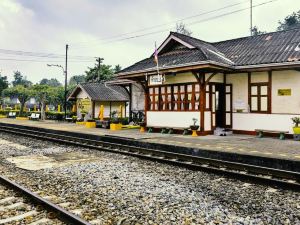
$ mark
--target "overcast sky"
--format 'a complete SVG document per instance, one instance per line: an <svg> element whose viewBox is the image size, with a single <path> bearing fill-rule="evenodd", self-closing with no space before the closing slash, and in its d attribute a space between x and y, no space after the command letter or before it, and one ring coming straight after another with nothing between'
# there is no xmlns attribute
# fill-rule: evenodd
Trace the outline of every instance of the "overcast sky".
<svg viewBox="0 0 300 225"><path fill-rule="evenodd" d="M13 72L18 70L33 82L37 82L44 78L56 78L63 82L63 75L59 68L47 67L47 63L64 64L64 58L26 57L19 55L4 54L3 50L29 51L43 53L64 54L66 44L70 44L69 51L70 56L81 56L104 57L104 63L113 65L120 64L123 68L149 56L154 50L155 40L159 45L168 35L170 30L174 30L175 21L235 4L238 5L200 16L196 16L183 21L192 32L192 36L211 42L235 38L249 35L249 9L225 16L221 15L249 7L250 0L145 0L114 0L108 1L98 0L0 0L0 71L11 80ZM261 31L275 31L278 25L278 21L295 11L300 10L300 0L279 0L253 9L253 23L258 26ZM82 59L72 58L68 66L68 76L83 74L87 67L94 64L94 58L89 58L87 63ZM254 5L271 0L253 0ZM139 35L145 36L119 41L122 39ZM15 61L22 60L28 61Z"/></svg>

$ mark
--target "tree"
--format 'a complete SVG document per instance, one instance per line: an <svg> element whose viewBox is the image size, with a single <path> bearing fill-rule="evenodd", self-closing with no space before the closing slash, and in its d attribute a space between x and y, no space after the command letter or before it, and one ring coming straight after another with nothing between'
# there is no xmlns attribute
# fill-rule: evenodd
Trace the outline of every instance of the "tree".
<svg viewBox="0 0 300 225"><path fill-rule="evenodd" d="M105 81L112 79L114 72L114 68L113 70L111 65L100 64L100 70L97 64L94 64L96 65L92 68L88 68L88 69L89 70L85 71L86 75L86 81L104 82Z"/></svg>
<svg viewBox="0 0 300 225"><path fill-rule="evenodd" d="M64 103L64 99L65 101L64 95L64 91L65 93L64 87L60 86L58 87L53 87L51 91L51 95L49 95L49 103L53 104L54 105L62 105L63 107Z"/></svg>
<svg viewBox="0 0 300 225"><path fill-rule="evenodd" d="M46 104L52 100L53 100L54 97L56 93L54 92L56 91L55 88L47 85L43 85L37 84L33 86L32 87L32 94L41 105L41 120L45 120L46 116L45 115L45 110Z"/></svg>
<svg viewBox="0 0 300 225"><path fill-rule="evenodd" d="M49 79L45 78L41 80L40 83L42 85L48 85L54 87L62 86L62 84L55 78L53 78Z"/></svg>
<svg viewBox="0 0 300 225"><path fill-rule="evenodd" d="M300 28L300 9L298 12L294 12L290 15L287 16L283 21L279 21L279 25L277 29L278 31L287 30L295 28Z"/></svg>
<svg viewBox="0 0 300 225"><path fill-rule="evenodd" d="M2 76L0 72L0 93L2 93L4 89L6 89L8 86L7 76Z"/></svg>
<svg viewBox="0 0 300 225"><path fill-rule="evenodd" d="M14 74L14 81L12 81L13 86L22 85L25 87L30 87L32 84L32 82L28 80L27 79L27 78L22 75L19 71L15 71Z"/></svg>
<svg viewBox="0 0 300 225"><path fill-rule="evenodd" d="M71 77L69 81L69 85L73 87L77 85L77 84L84 83L86 80L86 76L84 75L75 75Z"/></svg>
<svg viewBox="0 0 300 225"><path fill-rule="evenodd" d="M193 35L192 34L192 31L188 29L184 23L180 22L181 23L177 23L176 26L176 32L189 36Z"/></svg>
<svg viewBox="0 0 300 225"><path fill-rule="evenodd" d="M6 97L11 97L9 98L16 97L17 97L19 101L21 106L20 107L20 115L22 115L24 110L24 106L26 102L30 99L31 95L31 91L29 88L22 85L17 85L6 89L3 91L3 95Z"/></svg>
<svg viewBox="0 0 300 225"><path fill-rule="evenodd" d="M257 26L254 26L251 31L252 31L252 36L261 35L259 34L264 34L267 32L263 31L260 31Z"/></svg>
<svg viewBox="0 0 300 225"><path fill-rule="evenodd" d="M116 73L120 72L122 68L121 67L118 63L117 65L115 65L114 69L114 73Z"/></svg>

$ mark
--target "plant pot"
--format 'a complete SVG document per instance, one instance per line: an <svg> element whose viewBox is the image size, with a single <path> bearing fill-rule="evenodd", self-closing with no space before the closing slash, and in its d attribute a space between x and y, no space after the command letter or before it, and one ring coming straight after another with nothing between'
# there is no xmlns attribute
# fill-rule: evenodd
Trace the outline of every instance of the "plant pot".
<svg viewBox="0 0 300 225"><path fill-rule="evenodd" d="M86 122L85 124L86 128L96 128L96 122Z"/></svg>
<svg viewBox="0 0 300 225"><path fill-rule="evenodd" d="M199 128L199 126L197 125L191 125L190 128L193 132L193 130L198 130Z"/></svg>
<svg viewBox="0 0 300 225"><path fill-rule="evenodd" d="M121 130L122 128L122 124L120 123L115 124L117 123L111 123L110 126L110 130Z"/></svg>
<svg viewBox="0 0 300 225"><path fill-rule="evenodd" d="M146 123L144 122L138 122L138 123L140 127L140 132L145 132L146 131L145 126L146 128Z"/></svg>
<svg viewBox="0 0 300 225"><path fill-rule="evenodd" d="M300 127L293 127L294 134L300 134Z"/></svg>
<svg viewBox="0 0 300 225"><path fill-rule="evenodd" d="M16 117L17 120L29 120L29 118L27 117Z"/></svg>

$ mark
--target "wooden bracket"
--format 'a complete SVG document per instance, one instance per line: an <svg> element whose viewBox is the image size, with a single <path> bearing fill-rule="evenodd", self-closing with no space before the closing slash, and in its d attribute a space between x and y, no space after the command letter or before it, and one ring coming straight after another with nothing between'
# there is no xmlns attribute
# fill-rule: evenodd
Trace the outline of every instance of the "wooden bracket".
<svg viewBox="0 0 300 225"><path fill-rule="evenodd" d="M204 85L205 83L205 87L209 82L217 73L218 72L215 72L211 74L205 82Z"/></svg>

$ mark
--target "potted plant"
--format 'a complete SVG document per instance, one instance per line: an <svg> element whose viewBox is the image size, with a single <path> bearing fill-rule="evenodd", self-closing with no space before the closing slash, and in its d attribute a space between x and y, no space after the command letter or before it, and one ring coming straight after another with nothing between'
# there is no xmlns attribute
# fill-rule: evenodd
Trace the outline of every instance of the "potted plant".
<svg viewBox="0 0 300 225"><path fill-rule="evenodd" d="M199 125L196 125L196 124L198 120L199 119L194 118L192 119L193 121L193 125L190 126L191 130L198 130L199 129Z"/></svg>
<svg viewBox="0 0 300 225"><path fill-rule="evenodd" d="M76 123L76 122L78 118L77 116L72 116L72 122L75 123Z"/></svg>
<svg viewBox="0 0 300 225"><path fill-rule="evenodd" d="M113 130L121 130L122 128L122 124L117 116L118 115L117 111L113 111L111 114L110 119L110 129Z"/></svg>
<svg viewBox="0 0 300 225"><path fill-rule="evenodd" d="M141 128L140 127L140 132L145 132L146 125L146 121L145 123L144 119L143 119L139 122L138 123Z"/></svg>
<svg viewBox="0 0 300 225"><path fill-rule="evenodd" d="M296 126L293 127L294 135L299 135L300 133L300 126L299 128L300 121L300 117L294 117L292 118L293 124Z"/></svg>
<svg viewBox="0 0 300 225"><path fill-rule="evenodd" d="M192 136L198 136L197 133L198 128L199 130L199 125L196 125L196 124L198 120L199 119L194 118L192 119L193 121L193 125L190 126L190 128L192 131Z"/></svg>

